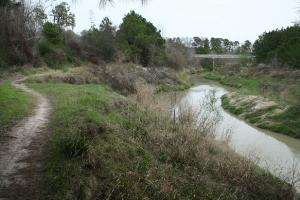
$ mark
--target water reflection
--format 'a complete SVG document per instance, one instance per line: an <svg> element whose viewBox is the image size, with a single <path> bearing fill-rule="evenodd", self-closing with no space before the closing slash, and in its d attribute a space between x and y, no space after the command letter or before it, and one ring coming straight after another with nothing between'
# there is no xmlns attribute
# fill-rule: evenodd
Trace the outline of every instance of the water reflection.
<svg viewBox="0 0 300 200"><path fill-rule="evenodd" d="M231 139L229 144L235 151L244 156L246 156L252 159L262 167L268 170L275 175L287 181L292 182L293 177L298 176L300 177L300 140L283 135L261 130L254 127L224 111L221 105L221 97L228 92L224 88L214 85L206 84L191 88L181 99L179 104L190 105L197 112L205 107L199 106L205 101L207 101L207 96L211 91L215 91L215 95L217 99L217 104L223 120L219 125L216 132L218 138L222 138L227 131L227 130L231 130ZM300 191L300 185L296 188Z"/></svg>

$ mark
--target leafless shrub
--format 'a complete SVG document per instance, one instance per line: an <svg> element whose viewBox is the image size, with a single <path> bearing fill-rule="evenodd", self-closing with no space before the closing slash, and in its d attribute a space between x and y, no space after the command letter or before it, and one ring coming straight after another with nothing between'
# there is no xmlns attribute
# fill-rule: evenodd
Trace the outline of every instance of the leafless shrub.
<svg viewBox="0 0 300 200"><path fill-rule="evenodd" d="M278 177L282 177L285 181L289 183L295 188L299 191L300 189L300 158L293 158L292 165L286 170L282 169L281 172L281 176Z"/></svg>
<svg viewBox="0 0 300 200"><path fill-rule="evenodd" d="M187 67L192 59L192 51L184 45L180 38L176 38L172 39L169 39L167 45L166 51L167 61L167 65L171 67L176 69L185 68Z"/></svg>
<svg viewBox="0 0 300 200"><path fill-rule="evenodd" d="M0 7L0 42L1 46L0 49L1 59L9 65L17 65L32 61L35 55L33 50L35 46L38 31L37 28L37 23L34 14L34 10L38 6L30 1L22 1L20 2L12 2L7 5Z"/></svg>
<svg viewBox="0 0 300 200"><path fill-rule="evenodd" d="M219 108L217 105L216 91L215 90L211 90L207 95L206 93L205 99L206 100L201 103L200 104L200 109L198 117L198 127L201 131L204 134L212 136L215 136L216 131L219 124L222 120L222 116L220 112Z"/></svg>

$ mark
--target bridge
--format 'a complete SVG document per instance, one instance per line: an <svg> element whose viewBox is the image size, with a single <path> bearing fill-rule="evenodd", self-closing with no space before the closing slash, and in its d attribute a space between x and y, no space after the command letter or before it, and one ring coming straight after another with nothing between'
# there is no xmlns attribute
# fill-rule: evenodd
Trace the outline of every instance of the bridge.
<svg viewBox="0 0 300 200"><path fill-rule="evenodd" d="M213 61L213 71L215 67L215 60L218 59L233 59L231 60L237 59L235 60L242 58L247 58L251 59L256 57L255 56L247 55L239 55L223 54L194 54L193 58L206 59L212 59Z"/></svg>

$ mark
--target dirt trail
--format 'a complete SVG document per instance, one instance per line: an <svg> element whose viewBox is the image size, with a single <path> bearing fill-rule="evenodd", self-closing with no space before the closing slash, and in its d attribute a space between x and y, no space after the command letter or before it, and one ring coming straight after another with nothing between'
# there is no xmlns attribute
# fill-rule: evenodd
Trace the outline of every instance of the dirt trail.
<svg viewBox="0 0 300 200"><path fill-rule="evenodd" d="M4 139L0 137L0 200L7 199L39 199L36 195L40 177L42 168L41 165L42 160L41 155L42 148L45 144L47 133L46 125L48 124L51 108L48 99L42 95L28 88L22 82L26 79L22 79L12 83L15 87L24 91L33 96L36 100L36 108L31 116L23 120L12 129Z"/></svg>

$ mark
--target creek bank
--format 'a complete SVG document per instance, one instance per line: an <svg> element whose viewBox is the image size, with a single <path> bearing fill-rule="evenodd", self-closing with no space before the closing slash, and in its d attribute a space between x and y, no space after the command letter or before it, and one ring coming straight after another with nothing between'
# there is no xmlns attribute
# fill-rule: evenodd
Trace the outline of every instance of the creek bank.
<svg viewBox="0 0 300 200"><path fill-rule="evenodd" d="M203 78L215 81L223 85L230 87L230 90L236 92L223 97L223 107L227 110L251 123L257 127L296 138L300 138L300 105L299 101L300 93L300 87L299 70L288 69L284 69L268 66L260 66L243 67L237 66L224 66L217 68L215 72L203 71L200 73Z"/></svg>
<svg viewBox="0 0 300 200"><path fill-rule="evenodd" d="M205 113L211 109L206 110L205 102L210 101L208 94L214 94L217 100L215 110L218 110L219 116L218 118L222 119L215 133L217 135L217 139L224 140L222 139L229 140L229 146L242 156L248 158L264 169L283 180L294 184L298 191L300 191L299 183L295 180L299 180L300 174L300 166L297 166L300 154L300 140L280 134L255 128L242 120L224 111L221 105L221 97L229 92L227 90L217 84L210 82L203 82L189 90L180 100L180 105L186 105L192 108L196 112ZM266 101L265 107L260 106L254 107L257 109L264 109L273 103ZM204 125L201 124L201 128L206 126Z"/></svg>
<svg viewBox="0 0 300 200"><path fill-rule="evenodd" d="M261 169L248 159L239 156L221 143L208 136L195 125L195 119L188 114L180 116L182 120L175 125L169 114L156 110L152 100L154 93L149 93L149 88L139 88L137 95L138 103L116 93L106 85L100 84L70 84L49 81L52 83L29 83L28 85L51 98L53 105L53 117L51 125L52 135L49 144L50 148L49 152L47 186L50 199L152 199L257 199L292 199L295 195L293 187Z"/></svg>
<svg viewBox="0 0 300 200"><path fill-rule="evenodd" d="M126 96L136 93L139 85L149 84L156 88L156 92L163 92L175 90L180 91L184 90L190 87L189 76L186 71L179 71L169 68L146 68L138 65L127 63L128 64L120 63L110 64L101 66L89 64L89 65L73 68L66 69L65 71L52 71L49 73L31 77L27 82L40 82L38 83L57 82L77 85L88 84L103 84L107 85L119 93Z"/></svg>
<svg viewBox="0 0 300 200"><path fill-rule="evenodd" d="M260 128L287 135L297 138L300 138L299 129L297 122L297 118L293 120L291 117L283 117L291 114L294 110L299 108L290 107L281 105L275 102L263 97L252 95L243 95L236 92L230 92L232 93L225 94L222 98L222 105L224 109L238 116L257 127Z"/></svg>

